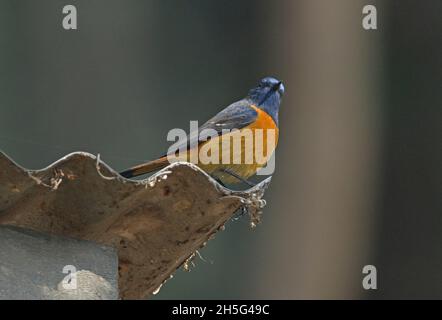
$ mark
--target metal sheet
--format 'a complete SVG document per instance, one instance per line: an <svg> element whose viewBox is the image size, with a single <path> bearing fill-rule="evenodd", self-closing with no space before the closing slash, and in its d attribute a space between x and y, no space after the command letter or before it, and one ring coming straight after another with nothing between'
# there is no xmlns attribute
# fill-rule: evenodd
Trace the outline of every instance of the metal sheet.
<svg viewBox="0 0 442 320"><path fill-rule="evenodd" d="M179 267L211 238L238 209L246 208L252 218L252 224L258 223L261 209L266 203L262 198L264 191L270 182L268 178L252 189L242 192L227 190L197 167L188 163L174 163L145 180L137 181L124 179L108 166L93 155L86 153L74 153L66 156L43 170L33 171L26 170L15 163L4 154L0 152L0 224L16 226L50 234L94 241L117 248L119 260L119 286L121 298L146 298L165 282Z"/></svg>

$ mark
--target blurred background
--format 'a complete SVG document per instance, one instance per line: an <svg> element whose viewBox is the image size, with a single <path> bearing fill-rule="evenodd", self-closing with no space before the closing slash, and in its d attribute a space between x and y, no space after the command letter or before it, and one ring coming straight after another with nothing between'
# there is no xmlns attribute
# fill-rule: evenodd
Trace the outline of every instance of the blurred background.
<svg viewBox="0 0 442 320"><path fill-rule="evenodd" d="M46 166L68 153L82 150L101 155L102 159L117 170L154 158L167 150L166 134L172 128L188 128L190 120L204 121L229 104L243 97L263 76L272 75L285 81L286 93L280 113L280 140L276 156L276 171L266 197L268 204L264 211L263 222L255 231L249 230L247 217L231 222L201 253L206 261L198 260L190 273L179 271L155 298L246 299L263 298L296 299L300 298L337 299L442 298L442 34L442 1L277 0L273 1L158 0L30 1L0 1L0 149L26 168L38 169ZM78 30L65 31L62 27L62 7L67 4L74 4L78 11ZM378 30L362 29L362 6L374 3L378 12ZM377 266L378 290L365 291L362 286L362 267L369 264Z"/></svg>

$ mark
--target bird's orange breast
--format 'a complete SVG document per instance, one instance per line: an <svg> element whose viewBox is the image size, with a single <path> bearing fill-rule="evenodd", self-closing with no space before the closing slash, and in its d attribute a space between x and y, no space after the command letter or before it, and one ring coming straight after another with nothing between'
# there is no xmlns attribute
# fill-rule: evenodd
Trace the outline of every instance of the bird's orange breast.
<svg viewBox="0 0 442 320"><path fill-rule="evenodd" d="M279 133L279 129L273 118L268 113L254 105L250 106L257 112L256 120L251 124L240 130L248 129L252 131L254 136L253 157L253 161L249 169L253 174L269 160L275 149L278 142ZM247 158L247 150L243 150L246 155Z"/></svg>
<svg viewBox="0 0 442 320"><path fill-rule="evenodd" d="M220 161L217 163L203 163L199 162L198 165L204 170L209 173L217 175L217 171L223 168L229 169L244 178L247 178L255 174L262 167L266 164L275 150L278 140L278 127L272 117L260 108L252 105L251 107L257 112L257 116L254 122L244 128L240 128L222 136L213 139L200 145L197 150L204 153L208 148L217 147L220 152L215 157ZM229 182L235 182L235 178L227 175L222 175L223 181ZM232 141L228 146L222 144L221 139ZM248 140L253 142L247 145L247 141L251 134L252 138ZM228 159L227 163L222 159ZM240 143L235 144L235 140Z"/></svg>
<svg viewBox="0 0 442 320"><path fill-rule="evenodd" d="M252 107L257 113L257 117L255 121L251 124L244 128L255 129L265 129L263 130L271 129L275 130L275 136L277 141L278 137L278 127L272 117L267 113L263 110L259 108L254 105L251 105L251 109Z"/></svg>

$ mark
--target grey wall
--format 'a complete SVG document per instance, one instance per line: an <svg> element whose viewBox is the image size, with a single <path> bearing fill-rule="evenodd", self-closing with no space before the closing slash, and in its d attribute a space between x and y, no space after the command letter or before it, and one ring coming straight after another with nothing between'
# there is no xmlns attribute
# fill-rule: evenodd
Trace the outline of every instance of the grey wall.
<svg viewBox="0 0 442 320"><path fill-rule="evenodd" d="M118 261L116 250L90 242L47 235L15 227L0 226L0 299L118 299ZM75 283L69 282L67 286L62 285L65 278L75 282L76 288L68 286ZM76 271L76 280L73 280L67 272L73 271L72 266Z"/></svg>

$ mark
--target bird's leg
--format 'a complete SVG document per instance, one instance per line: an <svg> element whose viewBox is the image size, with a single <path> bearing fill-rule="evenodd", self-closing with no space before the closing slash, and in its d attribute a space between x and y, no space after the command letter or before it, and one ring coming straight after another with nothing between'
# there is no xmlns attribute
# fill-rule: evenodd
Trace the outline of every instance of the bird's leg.
<svg viewBox="0 0 442 320"><path fill-rule="evenodd" d="M221 169L219 170L230 175L234 177L244 183L250 186L250 187L254 187L257 185L243 178L234 172L228 169L223 168L225 169Z"/></svg>

